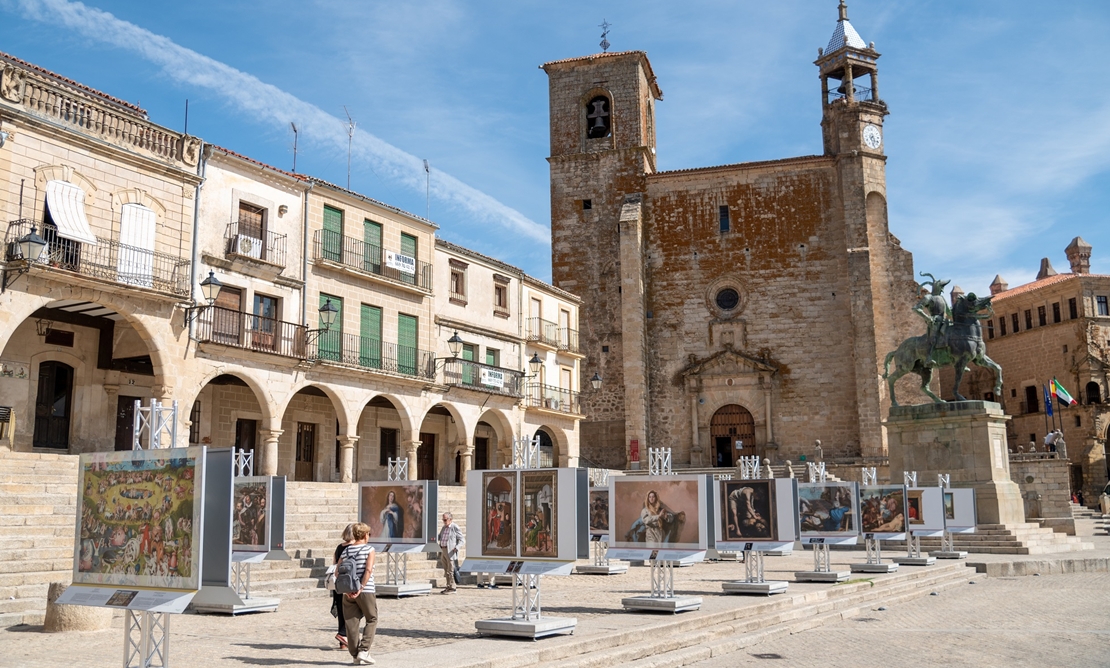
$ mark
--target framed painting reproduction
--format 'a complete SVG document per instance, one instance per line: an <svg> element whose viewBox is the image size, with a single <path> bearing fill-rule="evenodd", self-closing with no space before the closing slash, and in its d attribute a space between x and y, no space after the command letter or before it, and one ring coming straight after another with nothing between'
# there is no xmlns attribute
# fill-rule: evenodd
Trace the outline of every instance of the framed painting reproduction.
<svg viewBox="0 0 1110 668"><path fill-rule="evenodd" d="M363 482L359 484L359 520L369 526L371 530L369 542L375 544L400 544L423 545L435 540L437 512L435 505L435 492L429 488L436 485L435 481L401 481L385 481Z"/></svg>
<svg viewBox="0 0 1110 668"><path fill-rule="evenodd" d="M859 509L857 491L857 483L853 482L798 483L798 511L800 534L801 538L843 538L854 537L859 534Z"/></svg>
<svg viewBox="0 0 1110 668"><path fill-rule="evenodd" d="M515 532L518 521L517 490L517 471L492 472L488 471L481 474L483 500L480 513L477 518L481 523L481 536L480 555L486 557L517 556ZM475 528L471 524L471 532Z"/></svg>
<svg viewBox="0 0 1110 668"><path fill-rule="evenodd" d="M73 584L130 586L177 590L197 590L200 586L200 532L202 520L204 479L206 451L204 447L89 453L80 455Z"/></svg>
<svg viewBox="0 0 1110 668"><path fill-rule="evenodd" d="M553 558L558 557L558 537L557 533L559 524L557 496L558 490L557 471L552 469L534 471L522 470L520 484L521 496L518 533L521 545L520 557Z"/></svg>
<svg viewBox="0 0 1110 668"><path fill-rule="evenodd" d="M609 487L590 487L589 492L589 529L590 535L601 536L609 534Z"/></svg>
<svg viewBox="0 0 1110 668"><path fill-rule="evenodd" d="M891 538L904 534L908 527L907 496L905 487L900 485L870 485L860 487L861 532L866 535L873 534L877 538Z"/></svg>
<svg viewBox="0 0 1110 668"><path fill-rule="evenodd" d="M706 481L704 477L693 475L673 475L669 476L615 476L610 478L610 548L704 550L707 546L706 497Z"/></svg>
<svg viewBox="0 0 1110 668"><path fill-rule="evenodd" d="M764 541L773 541L777 538L775 489L774 480L729 480L720 482L718 500L720 532L720 540L725 542Z"/></svg>
<svg viewBox="0 0 1110 668"><path fill-rule="evenodd" d="M233 486L232 545L233 552L268 552L270 548L271 480L269 476L234 477Z"/></svg>

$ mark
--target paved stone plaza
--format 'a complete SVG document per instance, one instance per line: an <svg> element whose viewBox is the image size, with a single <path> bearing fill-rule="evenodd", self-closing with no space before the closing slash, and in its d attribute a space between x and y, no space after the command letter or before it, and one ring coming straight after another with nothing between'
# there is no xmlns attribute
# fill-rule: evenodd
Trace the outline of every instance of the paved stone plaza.
<svg viewBox="0 0 1110 668"><path fill-rule="evenodd" d="M991 577L952 561L925 569L904 567L896 574L855 579L840 585L791 583L787 593L770 598L720 595L720 582L743 577L743 565L733 562L707 563L675 571L677 592L704 596L703 609L675 616L625 613L619 599L649 590L649 569L636 567L620 577L574 576L544 578L544 613L578 618L576 635L532 641L477 637L473 621L508 614L512 594L509 586L487 591L464 586L457 595L379 601L381 620L372 654L381 666L439 665L448 656L450 665L495 668L535 664L575 666L672 666L698 664L717 667L758 661L756 655L781 655L785 665L857 666L862 665L1106 665L1110 644L1110 537L1094 537L1097 549L1078 555L1043 556L971 555L969 563L986 563L994 572L1041 571L1041 576ZM278 612L236 617L187 615L172 618L171 665L177 668L225 666L350 664L349 654L338 649L326 594L284 602ZM119 666L122 649L122 616L109 632L46 634L31 625L0 631L0 667ZM793 572L813 567L810 553L767 558L768 579L793 580ZM863 560L863 551L834 551L834 569ZM886 647L883 657L861 647ZM1095 571L1054 575L1059 570Z"/></svg>

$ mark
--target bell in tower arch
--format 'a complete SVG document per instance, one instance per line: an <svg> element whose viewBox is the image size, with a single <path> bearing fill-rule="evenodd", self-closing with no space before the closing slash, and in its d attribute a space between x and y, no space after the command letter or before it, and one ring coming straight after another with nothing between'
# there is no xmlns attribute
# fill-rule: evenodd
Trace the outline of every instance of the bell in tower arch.
<svg viewBox="0 0 1110 668"><path fill-rule="evenodd" d="M603 96L596 96L587 105L587 115L588 125L587 136L591 139L603 138L609 136L611 132L611 119L609 98Z"/></svg>

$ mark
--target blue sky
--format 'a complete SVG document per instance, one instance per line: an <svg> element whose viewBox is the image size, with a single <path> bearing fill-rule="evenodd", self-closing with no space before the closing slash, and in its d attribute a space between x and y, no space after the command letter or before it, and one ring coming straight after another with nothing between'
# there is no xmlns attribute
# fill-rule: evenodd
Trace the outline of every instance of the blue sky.
<svg viewBox="0 0 1110 668"><path fill-rule="evenodd" d="M601 19L610 21L612 50L646 49L666 98L657 106L659 167L674 169L820 153L820 97L815 58L836 25L836 0L562 2L340 2L336 0L137 2L106 0L84 5L58 0L0 0L0 49L148 109L154 122L182 130L185 98L190 100L189 132L284 169L293 166L291 119L301 128L298 170L344 185L347 157L344 104L357 123L351 188L413 212L425 214L423 158L433 164L431 214L445 238L511 262L542 278L550 278L547 94L542 62L597 52ZM855 28L880 51L880 89L891 111L884 128L891 230L914 255L915 269L954 278L965 290L983 292L997 272L1014 285L1033 279L1041 257L1048 255L1059 272L1069 269L1062 249L1078 234L1094 245L1091 271L1110 274L1110 92L1106 71L1110 41L1110 3L1105 0L1036 1L1004 0L850 0L848 13Z"/></svg>

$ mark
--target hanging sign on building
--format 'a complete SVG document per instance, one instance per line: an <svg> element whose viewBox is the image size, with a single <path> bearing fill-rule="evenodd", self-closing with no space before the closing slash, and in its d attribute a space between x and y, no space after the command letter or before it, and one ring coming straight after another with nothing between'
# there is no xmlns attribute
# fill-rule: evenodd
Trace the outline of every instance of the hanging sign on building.
<svg viewBox="0 0 1110 668"><path fill-rule="evenodd" d="M504 372L495 370L482 368L480 371L480 381L482 385L499 388L504 388Z"/></svg>
<svg viewBox="0 0 1110 668"><path fill-rule="evenodd" d="M385 251L385 262L387 267L406 273L412 274L416 274L416 262L415 258L396 253L389 251Z"/></svg>

